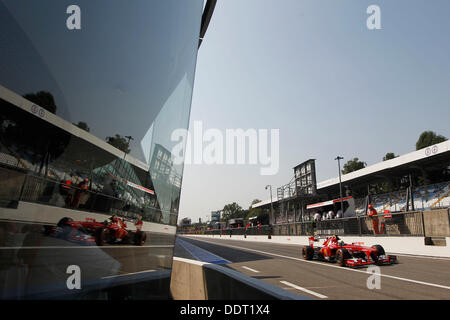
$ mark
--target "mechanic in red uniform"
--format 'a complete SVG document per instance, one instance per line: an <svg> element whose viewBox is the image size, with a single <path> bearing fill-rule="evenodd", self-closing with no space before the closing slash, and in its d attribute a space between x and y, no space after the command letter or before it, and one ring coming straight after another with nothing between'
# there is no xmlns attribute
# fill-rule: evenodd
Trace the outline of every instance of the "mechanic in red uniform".
<svg viewBox="0 0 450 320"><path fill-rule="evenodd" d="M142 230L143 223L142 218L142 216L140 215L135 223L136 228L136 232L138 232Z"/></svg>
<svg viewBox="0 0 450 320"><path fill-rule="evenodd" d="M369 212L368 210L368 215L372 220L373 229L375 234L380 234L378 227L379 222L378 218L377 214L378 215L377 211L375 210L371 204L368 205Z"/></svg>
<svg viewBox="0 0 450 320"><path fill-rule="evenodd" d="M73 200L72 205L74 208L78 208L81 198L82 195L87 193L87 191L89 188L89 180L88 178L84 178L78 185L78 188L75 193L75 196Z"/></svg>

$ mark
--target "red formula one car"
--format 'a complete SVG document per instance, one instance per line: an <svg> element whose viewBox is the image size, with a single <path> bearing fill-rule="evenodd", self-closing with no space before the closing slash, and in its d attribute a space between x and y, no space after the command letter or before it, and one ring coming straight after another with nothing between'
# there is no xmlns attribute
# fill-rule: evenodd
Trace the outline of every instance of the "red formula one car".
<svg viewBox="0 0 450 320"><path fill-rule="evenodd" d="M113 216L103 222L98 222L94 219L88 217L85 222L75 221L70 217L65 217L60 220L56 226L44 226L44 234L50 236L60 238L87 245L95 245L102 246L107 243L112 244L118 243L127 244L131 243L140 246L144 244L146 240L146 233L137 229L136 231L127 230L127 225L123 219L116 216Z"/></svg>
<svg viewBox="0 0 450 320"><path fill-rule="evenodd" d="M397 262L397 257L392 255L386 255L384 248L380 245L374 245L369 248L358 243L346 244L340 240L337 235L327 237L322 246L314 247L314 242L319 241L317 238L311 237L309 239L310 245L302 247L302 253L305 260L312 260L314 259L323 261L336 262L341 266L355 267L375 264L379 265L392 264Z"/></svg>

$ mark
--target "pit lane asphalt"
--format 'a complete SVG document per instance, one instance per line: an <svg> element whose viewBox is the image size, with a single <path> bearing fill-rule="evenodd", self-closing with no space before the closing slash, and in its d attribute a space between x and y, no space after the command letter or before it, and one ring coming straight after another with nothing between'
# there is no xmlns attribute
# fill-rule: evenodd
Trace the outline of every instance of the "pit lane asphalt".
<svg viewBox="0 0 450 320"><path fill-rule="evenodd" d="M81 268L82 281L94 279L113 279L118 276L136 274L144 272L169 270L171 269L175 235L164 234L147 232L147 240L144 246L124 245L117 244L101 246L88 246L61 239L41 235L40 233L31 233L24 239L16 239L15 243L0 247L0 283L8 275L4 271L9 269L14 271L19 260L26 265L27 271L26 286L33 286L45 285L51 283L65 283L68 277L67 268L71 265L77 265ZM17 285L18 281L11 281L11 286ZM9 286L5 284L7 290Z"/></svg>
<svg viewBox="0 0 450 320"><path fill-rule="evenodd" d="M372 274L367 273L367 268L352 269L339 267L332 263L302 260L300 245L271 244L236 240L201 238L182 236L177 236L181 239L231 262L223 265L252 277L305 296L315 299L354 300L386 300L427 299L446 300L450 299L450 259L439 259L428 257L406 256L398 256L399 263L394 265L381 266L380 289L368 289L367 284L368 279ZM184 258L195 259L189 252L180 245L178 240L175 246L175 256Z"/></svg>

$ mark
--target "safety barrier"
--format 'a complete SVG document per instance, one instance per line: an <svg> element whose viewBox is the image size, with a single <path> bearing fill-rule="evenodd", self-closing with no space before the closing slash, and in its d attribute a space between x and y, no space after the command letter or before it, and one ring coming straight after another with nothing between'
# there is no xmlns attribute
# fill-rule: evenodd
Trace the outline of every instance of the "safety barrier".
<svg viewBox="0 0 450 320"><path fill-rule="evenodd" d="M251 236L249 235L292 236L325 235L332 234L354 236L365 236L369 235L380 236L414 236L421 237L425 236L436 237L450 237L450 209L436 209L436 210L393 213L387 216L383 214L375 216L361 216L345 218L325 220L316 222L300 222L260 226L256 227L223 229L219 230L211 230L192 232L197 234L230 236L237 235Z"/></svg>

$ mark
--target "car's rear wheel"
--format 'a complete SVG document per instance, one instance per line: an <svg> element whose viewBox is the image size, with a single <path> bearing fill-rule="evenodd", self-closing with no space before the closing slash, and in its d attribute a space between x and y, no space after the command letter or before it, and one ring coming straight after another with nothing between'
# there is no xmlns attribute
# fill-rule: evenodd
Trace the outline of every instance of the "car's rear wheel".
<svg viewBox="0 0 450 320"><path fill-rule="evenodd" d="M304 259L307 260L312 260L314 256L314 250L313 248L309 246L306 246L302 248L302 254Z"/></svg>

